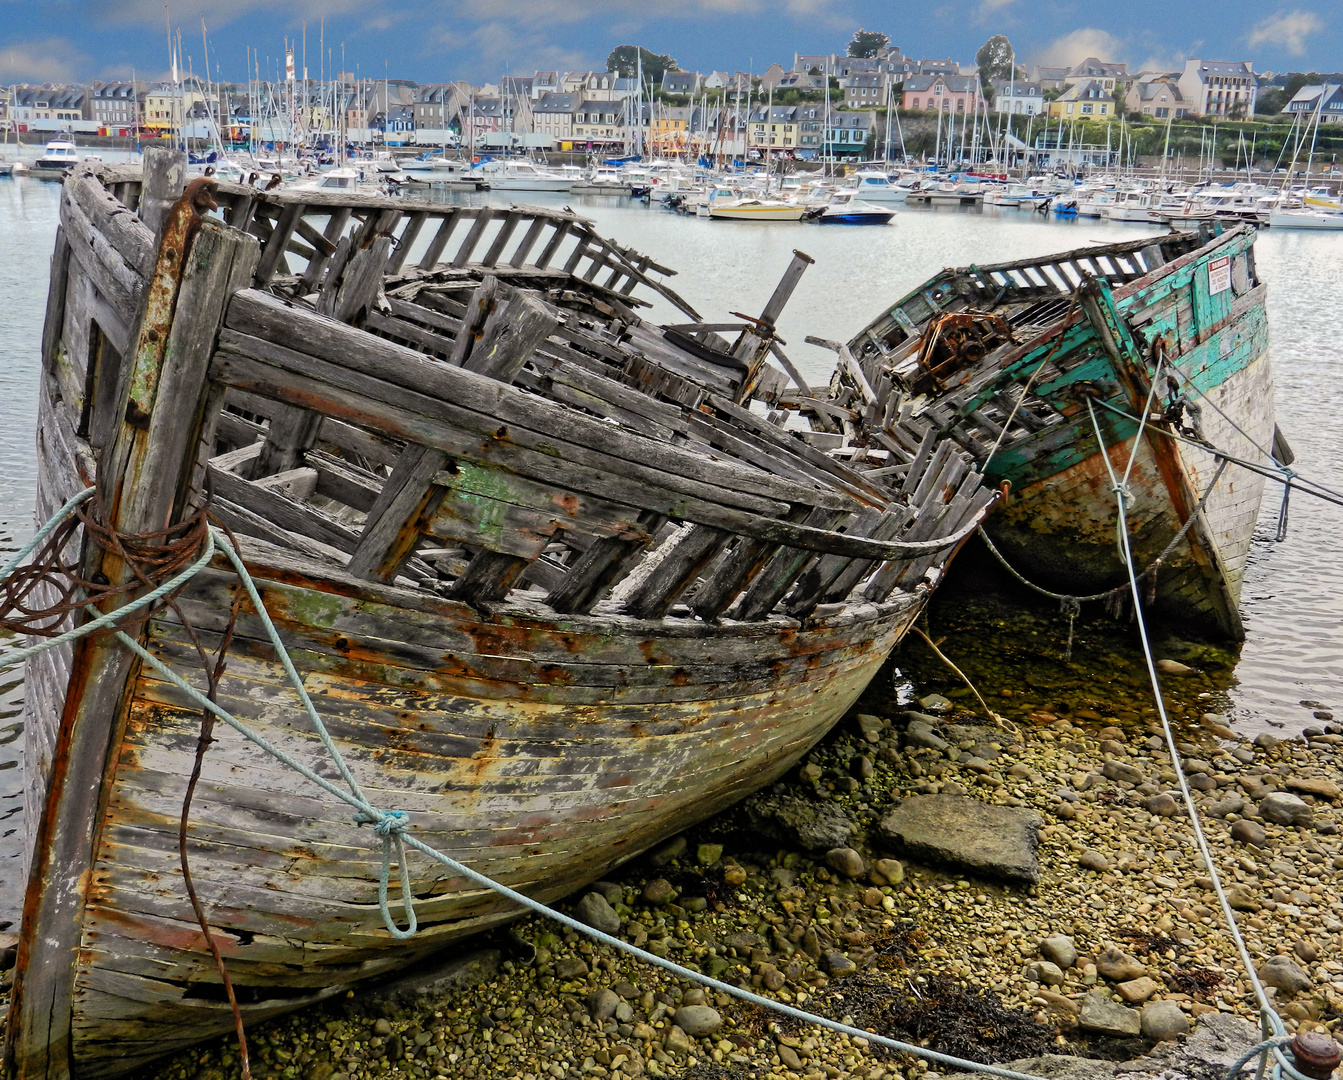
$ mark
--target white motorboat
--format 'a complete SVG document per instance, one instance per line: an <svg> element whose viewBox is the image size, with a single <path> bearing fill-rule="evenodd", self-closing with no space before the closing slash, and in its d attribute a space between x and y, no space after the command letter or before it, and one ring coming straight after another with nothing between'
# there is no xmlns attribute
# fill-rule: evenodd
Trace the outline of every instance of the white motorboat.
<svg viewBox="0 0 1343 1080"><path fill-rule="evenodd" d="M1343 230L1343 213L1303 208L1299 210L1273 210L1268 213L1268 222L1271 228L1292 229L1326 230L1330 231Z"/></svg>
<svg viewBox="0 0 1343 1080"><path fill-rule="evenodd" d="M808 220L821 224L854 225L888 225L897 212L893 209L858 200L853 191L846 190L833 193L823 206L807 215Z"/></svg>
<svg viewBox="0 0 1343 1080"><path fill-rule="evenodd" d="M910 188L903 188L892 182L887 174L879 170L861 170L853 176L853 192L862 199L868 202L883 203L904 203L910 191Z"/></svg>
<svg viewBox="0 0 1343 1080"><path fill-rule="evenodd" d="M54 170L65 171L71 168L81 160L74 142L66 140L57 139L47 143L42 154L33 164L32 168L42 170Z"/></svg>
<svg viewBox="0 0 1343 1080"><path fill-rule="evenodd" d="M1157 205L1158 200L1150 190L1129 190L1118 194L1114 202L1103 209L1102 216L1112 221L1152 223L1160 221L1160 212Z"/></svg>
<svg viewBox="0 0 1343 1080"><path fill-rule="evenodd" d="M508 161L482 170L486 174L491 190L538 191L569 192L575 181L574 177L546 169L525 161Z"/></svg>

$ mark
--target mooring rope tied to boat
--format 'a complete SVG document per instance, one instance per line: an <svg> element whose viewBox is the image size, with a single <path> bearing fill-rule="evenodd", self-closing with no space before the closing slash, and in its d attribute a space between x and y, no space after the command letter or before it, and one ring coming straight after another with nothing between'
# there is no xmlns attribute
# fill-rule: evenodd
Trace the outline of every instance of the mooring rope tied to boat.
<svg viewBox="0 0 1343 1080"><path fill-rule="evenodd" d="M1228 1078L1235 1077L1251 1058L1260 1057L1259 1076L1263 1075L1271 1056L1274 1060L1273 1073L1277 1077L1284 1073L1294 1080L1311 1080L1297 1070L1284 1052L1288 1037L1285 1025L1273 1006L1263 986L1223 886L1194 801L1166 708L1142 611L1140 592L1127 530L1127 503L1131 496L1127 483L1135 461L1150 407L1145 411L1122 479L1116 475L1092 402L1088 398L1088 410L1117 503L1117 538L1121 559L1127 571L1141 643L1156 707L1179 786L1198 848L1231 935L1259 1005L1263 1031L1268 1037L1238 1060L1227 1073Z"/></svg>
<svg viewBox="0 0 1343 1080"><path fill-rule="evenodd" d="M368 800L316 709L243 560L228 536L211 524L202 556L174 577L143 596L67 632L8 655L0 669L109 625L179 589L221 551L232 565L317 736L348 791L266 739L192 685L127 633L115 628L111 634L170 684L267 754L353 809L356 825L371 825L382 844L377 904L386 929L394 939L407 940L419 930L405 849L412 848L470 881L544 917L669 973L781 1015L945 1066L1011 1080L1043 1080L1038 1076L950 1055L830 1019L727 983L646 951L554 909L466 866L409 833L410 817L404 810L381 810ZM1286 1030L1263 989L1224 892L1199 821L1161 696L1144 622L1139 611L1139 625L1161 720L1201 853L1260 1005L1265 1032L1271 1037L1248 1052L1227 1074L1230 1080L1256 1055L1261 1055L1261 1075L1271 1055L1275 1077L1285 1074L1292 1080L1313 1080L1297 1071L1285 1054ZM93 492L90 488L71 498L0 571L1 582ZM1117 478L1106 454L1106 464L1120 507L1118 532L1137 606L1138 588L1127 546L1125 514L1126 485ZM397 866L406 928L399 927L392 912L389 891L393 863ZM1092 421L1100 438L1099 424L1089 402Z"/></svg>

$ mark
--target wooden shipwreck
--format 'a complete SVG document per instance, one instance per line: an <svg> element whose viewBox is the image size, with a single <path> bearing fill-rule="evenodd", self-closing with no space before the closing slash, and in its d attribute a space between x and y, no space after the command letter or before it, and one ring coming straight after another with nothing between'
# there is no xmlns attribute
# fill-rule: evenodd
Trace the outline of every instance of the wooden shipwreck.
<svg viewBox="0 0 1343 1080"><path fill-rule="evenodd" d="M780 776L849 708L920 611L947 560L992 502L964 452L892 425L901 455L809 429L798 409L837 429L836 410L767 362L784 358L773 324L809 259L797 256L761 317L708 326L667 288L661 267L600 237L575 214L195 186L182 199L181 163L154 153L144 170L76 171L65 183L48 300L38 432L40 520L92 484L108 530L145 537L206 509L232 532L338 749L379 806L409 812L413 835L511 887L551 901ZM107 635L41 654L28 668L27 772L30 867L8 1034L8 1069L18 1078L110 1077L231 1027L220 976L184 891L177 830L201 723L188 698ZM411 856L419 934L401 943L385 930L377 902L378 846L346 808L222 726L209 747L186 834L195 888L249 1022L325 997L518 914L504 900ZM242 604L217 695L221 705L318 770L332 768L250 606ZM207 684L192 634L213 657L240 591L236 575L221 557L131 633L196 687ZM132 573L112 545L87 539L68 554L86 580L122 582ZM682 308L690 322L664 328L637 314L650 290Z"/></svg>
<svg viewBox="0 0 1343 1080"><path fill-rule="evenodd" d="M852 339L843 351L830 399L881 418L866 425L866 437L881 442L883 422L923 429L931 440L953 438L1009 496L985 525L985 532L1013 568L1048 589L1088 596L1124 586L1128 579L1116 545L1116 498L1092 417L1094 411L1111 465L1122 478L1137 440L1128 517L1130 540L1144 586L1164 613L1237 638L1244 636L1237 604L1267 472L1291 462L1290 451L1275 430L1264 286L1254 269L1254 229L1244 226L1225 232L1179 233L1081 249L1050 257L944 271L907 294ZM1257 472L1233 465L1222 472L1214 449L1252 463ZM1140 437L1138 421L1151 400L1153 413Z"/></svg>

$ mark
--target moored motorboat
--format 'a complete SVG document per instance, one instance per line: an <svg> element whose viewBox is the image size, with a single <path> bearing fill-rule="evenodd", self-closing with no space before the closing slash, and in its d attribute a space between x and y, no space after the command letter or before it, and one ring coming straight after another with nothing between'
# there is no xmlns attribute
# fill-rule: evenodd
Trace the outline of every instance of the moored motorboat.
<svg viewBox="0 0 1343 1080"><path fill-rule="evenodd" d="M1280 229L1299 229L1333 231L1343 230L1343 212L1335 212L1302 208L1296 210L1286 209L1270 211L1267 216L1269 227Z"/></svg>
<svg viewBox="0 0 1343 1080"><path fill-rule="evenodd" d="M1232 476L1221 477L1226 459L1237 458L1269 472L1290 463L1290 452L1276 434L1263 285L1254 269L1254 228L1240 226L1224 233L1180 233L1082 249L1053 257L945 271L906 295L850 342L853 356L873 362L915 416L952 437L973 455L990 481L1010 486L1010 500L984 527L1008 564L1046 588L1078 596L1127 587L1115 541L1116 503L1106 459L1125 479L1130 542L1146 587L1163 613L1236 638L1244 635L1237 604L1265 480L1263 473L1231 464ZM890 416L900 403L884 402L880 414Z"/></svg>
<svg viewBox="0 0 1343 1080"><path fill-rule="evenodd" d="M332 748L405 833L518 890L551 901L782 775L852 704L924 605L948 559L994 499L957 446L919 455L919 436L892 419L880 448L849 442L833 411L795 374L777 370L776 320L810 260L797 254L759 318L705 325L648 258L605 239L573 212L482 207L199 182L174 203L173 168L77 170L65 184L44 339L38 429L38 511L45 518L90 485L93 531L58 550L109 591L140 580L116 554L170 546L178 560L202 559L208 514L228 528L259 602L250 601L238 566L219 552L163 605L125 626L140 655L109 634L67 643L33 658L26 702L29 883L9 1015L7 1062L16 1075L112 1077L233 1027L216 946L247 1023L329 997L520 914L509 902L414 854L405 867L420 931L401 941L379 906L382 842L349 808L224 723L202 733L200 704L177 684L208 686L194 642L228 660L211 699L295 759L333 776ZM642 317L650 293L691 321L665 327ZM298 665L310 715L285 675L284 652ZM185 797L195 763L201 775L189 813ZM37 595L66 579L54 568Z"/></svg>
<svg viewBox="0 0 1343 1080"><path fill-rule="evenodd" d="M895 211L887 207L878 206L858 200L852 191L842 191L833 193L825 204L807 215L807 220L820 224L857 225L888 225L895 215Z"/></svg>

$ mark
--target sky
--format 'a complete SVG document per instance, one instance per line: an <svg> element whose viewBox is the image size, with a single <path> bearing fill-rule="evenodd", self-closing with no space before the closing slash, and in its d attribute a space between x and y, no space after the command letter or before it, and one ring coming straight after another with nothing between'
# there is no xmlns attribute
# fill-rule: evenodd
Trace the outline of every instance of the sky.
<svg viewBox="0 0 1343 1080"><path fill-rule="evenodd" d="M250 48L264 72L282 69L286 36L305 48L310 79L339 69L432 82L465 78L476 84L537 69L599 69L613 46L630 42L672 56L687 70L762 70L774 61L790 67L794 53L843 53L855 29L884 31L908 55L972 62L976 51L993 33L1007 34L1021 63L1071 64L1091 54L1104 61L1127 62L1130 71L1179 68L1184 57L1253 61L1255 71L1343 70L1343 7L1335 0L1135 0L1120 4L1059 0L941 0L937 3L892 5L888 0L497 0L173 0L165 7L163 0L0 0L0 83L161 77L169 70L167 21L181 34L183 65L203 74L208 43L211 75L233 82L245 78Z"/></svg>

